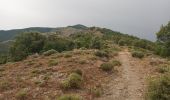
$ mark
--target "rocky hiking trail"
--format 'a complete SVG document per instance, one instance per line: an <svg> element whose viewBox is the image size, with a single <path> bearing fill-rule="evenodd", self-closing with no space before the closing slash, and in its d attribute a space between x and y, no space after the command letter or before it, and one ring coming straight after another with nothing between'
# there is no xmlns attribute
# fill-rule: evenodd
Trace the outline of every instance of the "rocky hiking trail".
<svg viewBox="0 0 170 100"><path fill-rule="evenodd" d="M151 68L148 63L148 61L147 59L143 60L137 59L132 57L130 52L128 50L124 50L124 51L119 52L118 58L119 60L122 64L122 66L117 69L118 71L117 75L109 82L107 88L103 91L105 91L105 94L100 98L96 100L144 100L145 96L146 83L146 79L151 72Z"/></svg>

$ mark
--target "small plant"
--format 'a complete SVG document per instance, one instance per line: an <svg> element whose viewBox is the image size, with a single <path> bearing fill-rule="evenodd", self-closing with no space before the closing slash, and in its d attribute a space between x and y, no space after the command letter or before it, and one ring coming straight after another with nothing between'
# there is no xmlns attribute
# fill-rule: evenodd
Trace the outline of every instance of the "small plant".
<svg viewBox="0 0 170 100"><path fill-rule="evenodd" d="M48 72L45 70L35 69L34 68L31 72L33 76L36 75L40 74L44 74Z"/></svg>
<svg viewBox="0 0 170 100"><path fill-rule="evenodd" d="M167 75L164 75L158 78L154 79L151 80L148 88L147 96L148 100L170 100L170 74L165 74Z"/></svg>
<svg viewBox="0 0 170 100"><path fill-rule="evenodd" d="M122 46L126 46L127 44L127 40L123 39L120 39L118 42L119 45Z"/></svg>
<svg viewBox="0 0 170 100"><path fill-rule="evenodd" d="M28 95L26 90L20 90L16 95L16 99L19 100L25 100L27 98L27 94Z"/></svg>
<svg viewBox="0 0 170 100"><path fill-rule="evenodd" d="M96 51L95 54L96 56L101 57L109 57L108 53L104 51Z"/></svg>
<svg viewBox="0 0 170 100"><path fill-rule="evenodd" d="M65 53L64 56L65 58L69 58L73 56L69 53Z"/></svg>
<svg viewBox="0 0 170 100"><path fill-rule="evenodd" d="M82 78L79 74L75 73L71 73L73 74L70 74L69 79L70 86L73 88L80 88L82 82Z"/></svg>
<svg viewBox="0 0 170 100"><path fill-rule="evenodd" d="M76 73L80 75L81 77L83 73L82 72L80 69L77 69L72 72L75 73Z"/></svg>
<svg viewBox="0 0 170 100"><path fill-rule="evenodd" d="M170 67L168 66L159 66L157 70L158 70L159 73L163 73L170 72Z"/></svg>
<svg viewBox="0 0 170 100"><path fill-rule="evenodd" d="M49 60L48 65L49 67L58 65L58 61L54 60Z"/></svg>
<svg viewBox="0 0 170 100"><path fill-rule="evenodd" d="M72 88L76 89L74 88L80 88L82 83L82 76L76 73L73 73L69 75L68 79L67 79L62 82L61 83L61 87L66 90Z"/></svg>
<svg viewBox="0 0 170 100"><path fill-rule="evenodd" d="M34 65L34 62L32 61L28 61L27 65L30 66Z"/></svg>
<svg viewBox="0 0 170 100"><path fill-rule="evenodd" d="M5 81L1 81L0 84L0 91L10 90L8 89L10 89L10 85L9 81L3 80Z"/></svg>
<svg viewBox="0 0 170 100"><path fill-rule="evenodd" d="M41 74L41 71L36 69L34 69L30 72L33 74Z"/></svg>
<svg viewBox="0 0 170 100"><path fill-rule="evenodd" d="M101 64L100 68L104 71L113 71L111 70L115 67L114 66L112 63L108 62L106 63Z"/></svg>
<svg viewBox="0 0 170 100"><path fill-rule="evenodd" d="M115 60L112 61L113 66L121 66L121 63L119 61Z"/></svg>
<svg viewBox="0 0 170 100"><path fill-rule="evenodd" d="M40 80L36 80L34 83L39 86L42 87L43 87L47 84L44 84L47 82Z"/></svg>
<svg viewBox="0 0 170 100"><path fill-rule="evenodd" d="M79 64L83 64L87 63L86 60L81 60L80 59Z"/></svg>
<svg viewBox="0 0 170 100"><path fill-rule="evenodd" d="M3 64L7 63L7 56L1 55L0 56L0 65Z"/></svg>
<svg viewBox="0 0 170 100"><path fill-rule="evenodd" d="M64 95L60 97L56 100L82 100L82 97L81 97L77 95Z"/></svg>
<svg viewBox="0 0 170 100"><path fill-rule="evenodd" d="M69 79L68 81L67 79L61 82L61 88L65 90L66 90L70 89L71 86L70 85Z"/></svg>
<svg viewBox="0 0 170 100"><path fill-rule="evenodd" d="M56 50L52 49L50 50L49 50L43 53L44 56L49 56L53 54L58 53Z"/></svg>
<svg viewBox="0 0 170 100"><path fill-rule="evenodd" d="M139 51L136 51L132 52L132 57L140 58L140 59L144 57L144 53Z"/></svg>

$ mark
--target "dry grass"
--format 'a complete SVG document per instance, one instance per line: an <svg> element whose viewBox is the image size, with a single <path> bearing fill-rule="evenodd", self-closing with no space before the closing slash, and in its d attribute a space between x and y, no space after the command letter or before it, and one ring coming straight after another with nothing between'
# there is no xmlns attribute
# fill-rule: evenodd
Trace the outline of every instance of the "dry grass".
<svg viewBox="0 0 170 100"><path fill-rule="evenodd" d="M99 93L97 89L94 94L89 94L90 89L94 87L96 87L100 84L102 84L102 88L112 77L113 76L110 74L106 73L99 69L100 65L104 62L99 58L94 55L95 51L96 50L74 50L74 51L62 53L57 53L52 55L46 56L40 55L37 57L29 56L26 60L14 63L9 63L5 65L3 65L3 67L0 71L0 76L1 74L0 81L0 90L1 90L0 94L1 94L0 98L7 99L15 100L19 98L19 100L23 100L21 99L24 98L24 100L33 100L31 99L41 100L45 98L51 99L53 100L62 95L71 93L80 95L83 99L88 100L96 95L97 96L101 94ZM83 80L81 83L81 89L75 90L70 89L66 91L61 89L60 83L64 80L66 80L72 72L79 74L82 78ZM28 90L27 91L23 91L22 92L23 88ZM9 80L10 81L5 81L5 80ZM53 67L48 67L51 66ZM8 83L10 84L5 84Z"/></svg>

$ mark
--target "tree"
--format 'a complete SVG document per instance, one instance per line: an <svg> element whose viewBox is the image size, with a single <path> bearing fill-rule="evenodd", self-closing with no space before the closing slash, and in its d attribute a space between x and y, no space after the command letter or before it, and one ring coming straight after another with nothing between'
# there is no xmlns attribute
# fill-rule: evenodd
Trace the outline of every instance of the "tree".
<svg viewBox="0 0 170 100"><path fill-rule="evenodd" d="M43 48L46 37L40 33L36 32L25 32L27 33L22 33L17 36L14 43L13 44L10 48L9 55L10 53L10 57L12 61L18 61L23 59L29 55L35 53L39 53Z"/></svg>
<svg viewBox="0 0 170 100"><path fill-rule="evenodd" d="M162 43L169 42L170 40L170 20L169 23L165 26L162 25L160 30L157 34L156 32L157 35L157 38L159 42L164 42Z"/></svg>
<svg viewBox="0 0 170 100"><path fill-rule="evenodd" d="M46 40L45 44L43 48L45 51L53 49L59 52L70 50L72 50L74 48L74 44L72 40L68 38L55 35L54 33L53 35L49 35L47 38L47 42Z"/></svg>
<svg viewBox="0 0 170 100"><path fill-rule="evenodd" d="M156 50L157 52L157 54L159 54L165 57L166 57L170 56L170 21L166 26L162 26L160 30L157 34L158 44L162 44L158 46L158 49L160 50Z"/></svg>

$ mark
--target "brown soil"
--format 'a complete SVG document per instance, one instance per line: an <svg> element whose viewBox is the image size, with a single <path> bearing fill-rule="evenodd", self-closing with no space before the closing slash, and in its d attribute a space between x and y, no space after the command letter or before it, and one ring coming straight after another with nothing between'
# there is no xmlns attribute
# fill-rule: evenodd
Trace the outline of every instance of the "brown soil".
<svg viewBox="0 0 170 100"><path fill-rule="evenodd" d="M108 87L105 90L106 93L101 98L95 99L98 100L144 100L145 96L146 86L147 86L146 82L146 78L151 75L153 71L153 67L149 65L149 59L147 58L140 60L142 59L133 58L128 50L127 50L120 52L118 58L121 61L122 65L122 66L118 68L119 75L114 79L113 78L111 83L108 83Z"/></svg>
<svg viewBox="0 0 170 100"><path fill-rule="evenodd" d="M18 62L5 64L0 66L0 100L16 100L16 96L19 92L20 91L26 91L26 96L24 100L55 100L60 96L64 94L74 94L82 96L84 100L93 100L94 98L93 94L89 91L92 89L97 88L101 88L110 81L114 74L115 73L108 73L103 71L99 68L102 63L106 61L109 61L109 59L97 57L94 54L95 50L77 50L69 52L56 54L49 56L38 55L34 55L29 57L25 60ZM72 89L65 91L61 89L61 82L67 78L74 69L78 69L82 70L83 74L83 83L80 89ZM59 63L56 65L50 66L48 65L50 60L54 60L55 61Z"/></svg>
<svg viewBox="0 0 170 100"><path fill-rule="evenodd" d="M56 100L56 98L64 94L76 94L82 96L84 100L144 100L147 83L146 85L146 78L154 73L153 67L150 63L152 58L146 57L142 59L133 58L128 50L124 49L126 50L119 52L118 56L111 56L109 59L97 57L93 54L95 50L77 50L70 52L63 53L59 54L55 54L50 56L43 56L41 55L28 57L26 60L14 63L10 63L0 66L0 100L16 100L16 94L22 90L26 90L26 100ZM72 89L67 91L63 91L60 86L61 81L67 78L68 76L74 69L81 69L83 72L83 83L81 89ZM99 68L101 64L105 62L114 59L118 60L123 64L117 68L112 73L104 72ZM100 98L95 98L93 94L89 91L95 88L103 89L103 93ZM54 60L58 62L58 64L50 67L48 64L50 60ZM7 85L1 84L2 83L7 83Z"/></svg>

